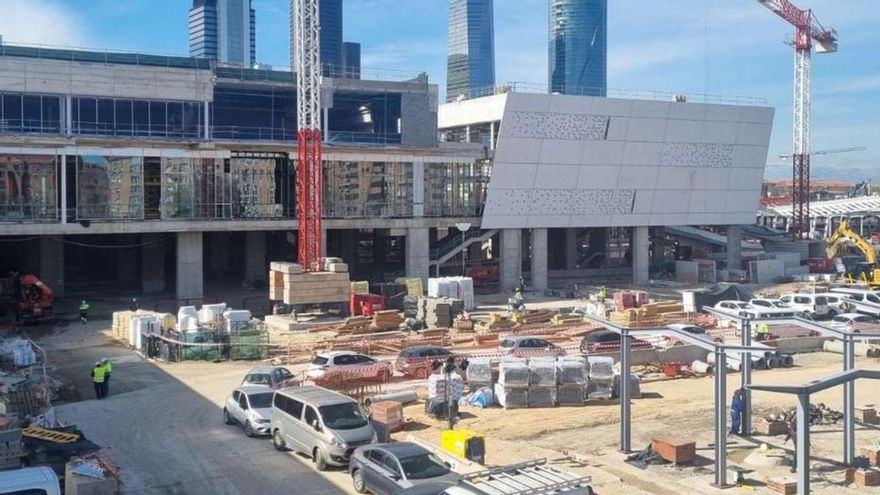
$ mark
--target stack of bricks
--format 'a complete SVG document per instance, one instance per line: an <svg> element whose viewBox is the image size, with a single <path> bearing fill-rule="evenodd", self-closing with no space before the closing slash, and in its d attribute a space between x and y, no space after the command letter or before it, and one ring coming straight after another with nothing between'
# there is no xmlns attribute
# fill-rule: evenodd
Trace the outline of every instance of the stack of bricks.
<svg viewBox="0 0 880 495"><path fill-rule="evenodd" d="M347 266L339 260L339 262L325 262L322 267L324 271L305 272L300 264L285 262L274 262L270 263L269 286L269 299L275 301L282 301L286 304L296 305L328 303L348 303L351 287Z"/></svg>
<svg viewBox="0 0 880 495"><path fill-rule="evenodd" d="M861 487L873 487L880 486L880 471L873 469L856 469L854 475L855 484Z"/></svg>
<svg viewBox="0 0 880 495"><path fill-rule="evenodd" d="M870 464L874 466L880 467L880 445L873 445L875 446L861 447L860 452L861 456L867 458Z"/></svg>
<svg viewBox="0 0 880 495"><path fill-rule="evenodd" d="M770 490L785 495L795 495L797 492L797 481L793 478L785 476L781 477L773 478L767 480L767 485Z"/></svg>
<svg viewBox="0 0 880 495"><path fill-rule="evenodd" d="M873 405L867 405L865 406L855 407L854 416L856 420L866 424L872 425L877 424L877 416L876 411Z"/></svg>

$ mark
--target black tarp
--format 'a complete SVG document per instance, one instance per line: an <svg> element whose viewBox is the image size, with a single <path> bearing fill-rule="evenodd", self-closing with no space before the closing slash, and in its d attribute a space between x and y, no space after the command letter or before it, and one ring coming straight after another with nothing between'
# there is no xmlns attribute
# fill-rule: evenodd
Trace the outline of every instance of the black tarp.
<svg viewBox="0 0 880 495"><path fill-rule="evenodd" d="M724 300L747 301L754 298L754 294L749 290L740 284L732 283L719 283L711 287L700 291L695 291L694 297L695 301L695 305L698 311L705 306L713 306L719 302Z"/></svg>

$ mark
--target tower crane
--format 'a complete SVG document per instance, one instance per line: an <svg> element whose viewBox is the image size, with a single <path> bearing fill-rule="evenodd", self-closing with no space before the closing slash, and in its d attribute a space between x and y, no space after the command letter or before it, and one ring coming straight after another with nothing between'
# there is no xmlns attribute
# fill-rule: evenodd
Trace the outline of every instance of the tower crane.
<svg viewBox="0 0 880 495"><path fill-rule="evenodd" d="M756 0L763 6L797 28L793 43L795 50L793 124L793 217L792 234L797 239L809 232L810 186L811 90L811 57L814 40L817 53L832 53L838 50L838 33L833 29L826 29L815 17L811 9L801 9L788 0Z"/></svg>
<svg viewBox="0 0 880 495"><path fill-rule="evenodd" d="M810 153L810 156L824 155L846 153L852 152L863 151L867 148L859 146L861 147L840 148L816 151ZM779 157L784 160L792 157L792 155L781 154Z"/></svg>
<svg viewBox="0 0 880 495"><path fill-rule="evenodd" d="M323 250L323 231L322 226L323 204L322 143L321 120L321 82L319 0L291 0L291 30L293 35L291 50L291 64L296 76L297 125L297 154L296 187L298 230L298 262L307 271L315 270Z"/></svg>

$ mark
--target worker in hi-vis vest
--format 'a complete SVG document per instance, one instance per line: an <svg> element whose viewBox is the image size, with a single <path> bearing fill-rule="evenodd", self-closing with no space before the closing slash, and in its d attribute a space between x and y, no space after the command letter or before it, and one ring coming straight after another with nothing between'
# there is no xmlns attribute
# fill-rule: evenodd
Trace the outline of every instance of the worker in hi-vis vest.
<svg viewBox="0 0 880 495"><path fill-rule="evenodd" d="M103 397L105 398L109 396L109 382L111 377L112 369L112 365L107 358L102 358L101 361L103 367L105 371L104 379L103 392Z"/></svg>
<svg viewBox="0 0 880 495"><path fill-rule="evenodd" d="M104 398L106 370L101 361L96 361L94 367L91 372L96 398L100 400Z"/></svg>

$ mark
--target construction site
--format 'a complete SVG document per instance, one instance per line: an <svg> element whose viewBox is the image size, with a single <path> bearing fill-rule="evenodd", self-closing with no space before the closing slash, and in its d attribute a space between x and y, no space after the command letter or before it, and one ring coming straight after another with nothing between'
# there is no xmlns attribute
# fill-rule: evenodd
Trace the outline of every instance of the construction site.
<svg viewBox="0 0 880 495"><path fill-rule="evenodd" d="M880 402L873 386L880 372L880 201L867 182L810 181L810 156L865 151L864 147L811 150L811 53L836 53L839 33L788 0L758 0L753 7L795 33L792 181L764 180L776 110L766 99L644 91L571 94L516 82L442 100L426 73L373 72L355 67L328 68L322 32L332 15L319 0L290 0L291 70L191 57L0 44L0 494L213 494L264 493L418 495L798 494L866 494L880 491ZM229 14L213 2L195 1L190 20Z"/></svg>

